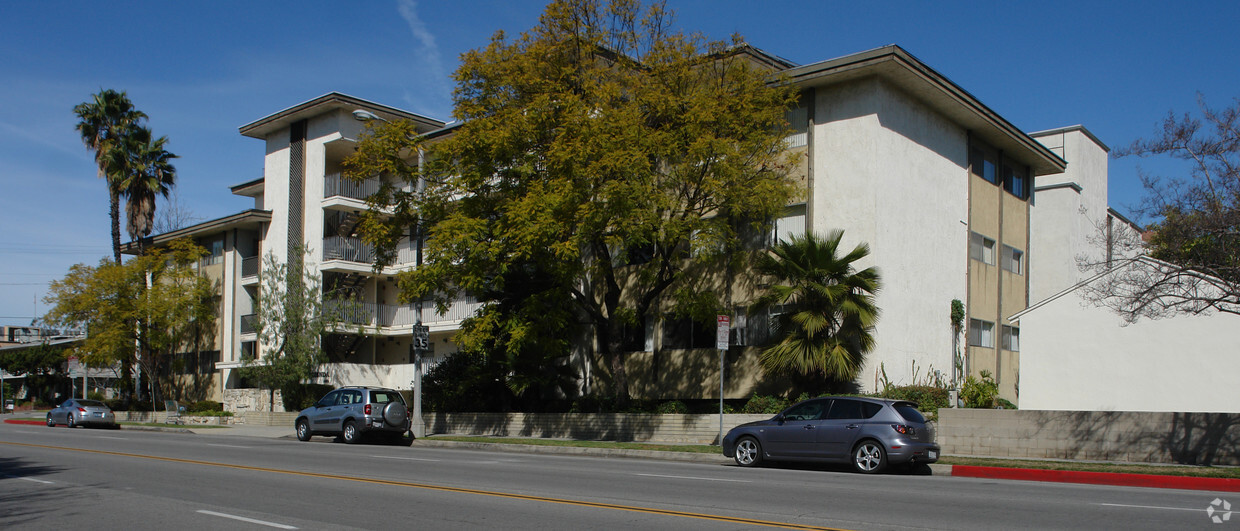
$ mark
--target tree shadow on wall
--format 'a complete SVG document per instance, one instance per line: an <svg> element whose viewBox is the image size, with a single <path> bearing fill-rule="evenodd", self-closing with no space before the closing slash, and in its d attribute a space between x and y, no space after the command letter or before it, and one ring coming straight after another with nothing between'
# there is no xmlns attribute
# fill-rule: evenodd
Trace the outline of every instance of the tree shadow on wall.
<svg viewBox="0 0 1240 531"><path fill-rule="evenodd" d="M1166 435L1163 447L1175 462L1190 465L1212 466L1216 464L1240 465L1240 415L1221 413L1173 413L1171 429Z"/></svg>

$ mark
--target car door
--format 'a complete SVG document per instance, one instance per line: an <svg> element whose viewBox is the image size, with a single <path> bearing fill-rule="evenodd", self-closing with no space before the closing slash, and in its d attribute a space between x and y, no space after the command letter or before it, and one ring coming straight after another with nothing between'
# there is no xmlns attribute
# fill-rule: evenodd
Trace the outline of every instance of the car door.
<svg viewBox="0 0 1240 531"><path fill-rule="evenodd" d="M830 399L815 399L797 404L782 413L782 423L764 428L765 438L762 442L764 450L771 458L796 458L813 457L817 434L818 424L830 406Z"/></svg>
<svg viewBox="0 0 1240 531"><path fill-rule="evenodd" d="M329 393L319 400L307 415L309 421L314 431L332 431L338 429L333 423L333 417L340 390L336 390Z"/></svg>
<svg viewBox="0 0 1240 531"><path fill-rule="evenodd" d="M820 456L829 459L847 459L866 419L874 415L882 406L859 400L844 398L838 398L833 401L831 409L821 423L817 432L818 440L817 448Z"/></svg>

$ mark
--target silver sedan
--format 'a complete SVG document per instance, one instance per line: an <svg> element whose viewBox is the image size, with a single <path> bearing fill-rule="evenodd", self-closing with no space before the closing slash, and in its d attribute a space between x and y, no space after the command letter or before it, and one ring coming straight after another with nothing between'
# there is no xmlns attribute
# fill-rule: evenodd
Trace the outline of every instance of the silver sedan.
<svg viewBox="0 0 1240 531"><path fill-rule="evenodd" d="M114 413L107 405L97 400L77 399L69 399L47 413L47 426L53 427L59 424L63 424L70 428L81 426L100 426L114 428L118 427Z"/></svg>

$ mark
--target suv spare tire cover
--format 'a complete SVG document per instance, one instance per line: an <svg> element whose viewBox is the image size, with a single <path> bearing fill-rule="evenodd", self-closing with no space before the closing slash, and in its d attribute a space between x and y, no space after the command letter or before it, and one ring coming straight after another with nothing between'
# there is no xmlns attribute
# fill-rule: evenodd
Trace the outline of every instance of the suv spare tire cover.
<svg viewBox="0 0 1240 531"><path fill-rule="evenodd" d="M391 402L383 409L383 418L390 426L403 426L407 416L407 409L404 404L397 402Z"/></svg>

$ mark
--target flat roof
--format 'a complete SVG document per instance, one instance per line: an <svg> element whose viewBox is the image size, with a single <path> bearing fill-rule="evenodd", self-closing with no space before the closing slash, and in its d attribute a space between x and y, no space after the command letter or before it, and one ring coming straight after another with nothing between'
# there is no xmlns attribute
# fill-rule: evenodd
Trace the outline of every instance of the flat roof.
<svg viewBox="0 0 1240 531"><path fill-rule="evenodd" d="M443 127L445 122L385 105L358 98L337 92L332 92L277 112L240 127L239 131L244 136L263 140L271 132L287 127L293 122L319 115L330 110L339 109L353 110L362 109L370 112L386 120L410 120L418 124L418 130L431 130Z"/></svg>
<svg viewBox="0 0 1240 531"><path fill-rule="evenodd" d="M234 228L252 227L264 222L270 222L272 214L269 210L250 209L246 211L208 221L150 237L151 245L161 245L180 238L198 236L220 232ZM122 253L132 255L137 253L137 242L131 241L122 245Z"/></svg>
<svg viewBox="0 0 1240 531"><path fill-rule="evenodd" d="M782 72L792 84L805 87L827 86L875 76L888 81L935 110L961 125L986 142L1003 151L1006 155L1029 165L1034 175L1062 173L1068 164L1049 149L996 113L967 91L896 45L889 45L880 48L789 69Z"/></svg>

